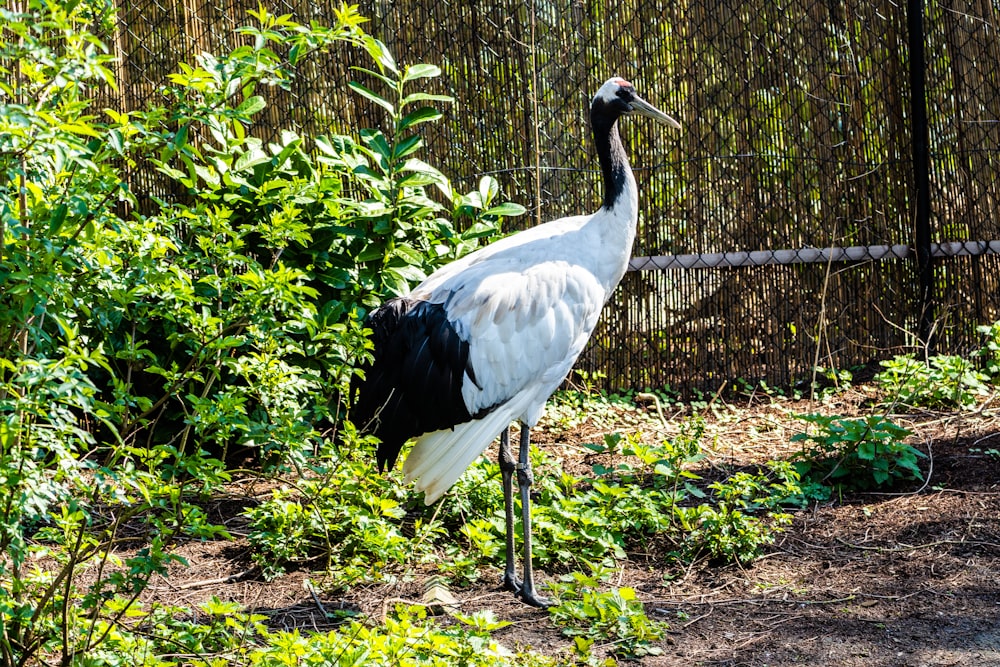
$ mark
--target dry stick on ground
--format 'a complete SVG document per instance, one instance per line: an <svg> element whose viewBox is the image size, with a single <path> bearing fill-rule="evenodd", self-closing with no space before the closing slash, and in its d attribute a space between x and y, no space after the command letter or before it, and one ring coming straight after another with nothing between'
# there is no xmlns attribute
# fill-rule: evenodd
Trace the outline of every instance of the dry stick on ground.
<svg viewBox="0 0 1000 667"><path fill-rule="evenodd" d="M246 570L226 576L207 579L191 582L176 586L170 586L175 590L185 590L204 587L206 586L238 582L252 574L259 569L255 566ZM170 585L169 579L164 578L164 581Z"/></svg>
<svg viewBox="0 0 1000 667"><path fill-rule="evenodd" d="M933 588L923 588L903 595L882 595L859 592L827 600L788 598L734 598L722 600L701 601L693 600L672 600L664 599L649 601L649 605L670 605L678 607L689 606L710 606L714 612L714 607L751 605L759 607L773 605L822 606L856 601L862 599L873 599L889 601L901 601L924 593L938 593ZM671 613L668 609L654 607L654 611L664 614Z"/></svg>

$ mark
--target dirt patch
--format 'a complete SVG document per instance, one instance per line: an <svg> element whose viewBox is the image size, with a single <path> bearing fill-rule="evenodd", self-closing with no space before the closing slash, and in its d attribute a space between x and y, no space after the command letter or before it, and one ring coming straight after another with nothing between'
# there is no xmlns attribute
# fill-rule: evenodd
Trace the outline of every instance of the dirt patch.
<svg viewBox="0 0 1000 667"><path fill-rule="evenodd" d="M856 494L797 512L793 524L763 556L747 567L697 564L686 571L661 569L656 560L623 564L616 586L631 586L639 592L649 615L669 623L670 630L662 642L663 654L642 659L644 665L766 666L801 665L887 667L1000 666L1000 455L1000 418L985 409L975 413L899 415L893 419L915 432L913 443L927 454L925 482L894 494ZM213 595L241 602L248 610L269 615L275 627L323 630L333 627L326 612L339 609L356 610L378 619L396 600L419 600L423 584L419 575L409 582L354 590L344 598L322 593L322 574L300 569L271 582L262 581L248 563L248 550L239 511L255 501L256 491L249 485L213 509L237 538L234 542L188 543L178 549L189 564L154 582L146 598L191 607ZM718 405L706 412L705 445L710 454L701 472L710 477L714 471L785 456L793 449L788 439L803 426L789 415L817 411L864 415L867 399L863 391L843 396L838 404L815 405L805 402ZM529 647L552 656L564 652L569 643L541 612L524 606L491 584L499 579L499 569L479 585L456 592L466 613L486 608L513 624L493 636L511 649ZM539 433L538 443L559 449L567 467L590 465L581 443L598 441L612 426L605 415L597 424L590 420L558 433ZM676 428L669 419L662 428L645 421L646 437L659 438ZM622 419L628 431L637 428L633 414Z"/></svg>

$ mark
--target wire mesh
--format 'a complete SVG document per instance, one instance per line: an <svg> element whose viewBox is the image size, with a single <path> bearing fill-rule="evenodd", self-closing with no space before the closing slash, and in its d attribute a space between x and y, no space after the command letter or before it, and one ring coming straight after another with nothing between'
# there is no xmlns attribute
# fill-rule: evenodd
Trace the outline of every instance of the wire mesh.
<svg viewBox="0 0 1000 667"><path fill-rule="evenodd" d="M578 367L604 373L607 387L663 387L712 391L739 380L785 386L808 377L813 366L851 369L911 348L923 307L914 260L914 168L906 7L858 0L722 0L715 2L627 0L612 4L589 0L399 0L361 3L368 31L382 39L402 63L433 62L445 70L437 86L457 99L441 123L427 127L427 158L463 188L472 189L484 173L498 177L505 196L529 207L521 226L597 208L601 193L586 111L590 95L612 74L632 79L641 95L682 121L681 133L629 118L621 124L641 193L635 268L612 299ZM931 225L938 352L966 353L978 344L974 325L1000 319L1000 72L999 10L994 0L928 0L923 11L931 174ZM122 4L114 46L121 58L119 103L128 109L155 95L178 61L235 46L257 0L138 0ZM289 126L307 136L378 125L378 114L346 91L358 55L346 50L307 60L292 91L275 91L255 132L263 137ZM333 3L282 0L270 9L301 21L331 22ZM133 188L153 187L152 176L139 173Z"/></svg>

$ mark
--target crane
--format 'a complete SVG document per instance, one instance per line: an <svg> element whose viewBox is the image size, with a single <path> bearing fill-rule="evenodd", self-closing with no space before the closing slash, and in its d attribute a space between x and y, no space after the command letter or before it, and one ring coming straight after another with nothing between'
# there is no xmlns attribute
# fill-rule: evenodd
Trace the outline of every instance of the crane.
<svg viewBox="0 0 1000 667"><path fill-rule="evenodd" d="M626 271L636 231L638 208L637 188L617 126L619 118L635 113L680 129L678 122L639 97L628 80L614 76L600 87L590 105L590 118L603 181L603 205L593 214L560 218L503 238L440 268L404 297L390 299L367 316L366 326L371 329L372 357L352 383L350 417L360 432L373 434L381 441L375 454L380 470L393 467L405 442L417 438L403 465L404 479L423 492L428 506L440 498L483 451L500 435L499 457L506 515L506 563L503 585L529 604L544 608L552 603L537 592L532 569L530 495L533 479L529 456L530 431L543 414L545 403L566 377L593 332L601 310ZM513 479L516 473L522 514L524 575L519 579L515 567ZM518 456L514 457L510 440L510 424L521 422Z"/></svg>

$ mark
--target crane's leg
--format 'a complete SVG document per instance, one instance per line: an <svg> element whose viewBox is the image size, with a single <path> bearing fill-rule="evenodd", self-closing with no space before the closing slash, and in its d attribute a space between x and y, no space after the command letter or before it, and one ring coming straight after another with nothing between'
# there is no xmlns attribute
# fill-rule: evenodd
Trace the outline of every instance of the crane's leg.
<svg viewBox="0 0 1000 667"><path fill-rule="evenodd" d="M521 592L522 584L516 572L514 536L515 530L515 524L513 504L513 480L514 474L517 469L517 462L512 453L510 446L510 430L508 426L501 434L499 457L504 497L505 513L506 562L503 580L503 587L516 593Z"/></svg>
<svg viewBox="0 0 1000 667"><path fill-rule="evenodd" d="M531 539L531 521L530 494L533 478L530 461L530 428L522 422L521 430L519 457L517 468L517 476L521 502L524 550L524 576L522 586L519 594L523 601L530 605L542 608L553 606L553 601L537 594L534 582L533 573Z"/></svg>

